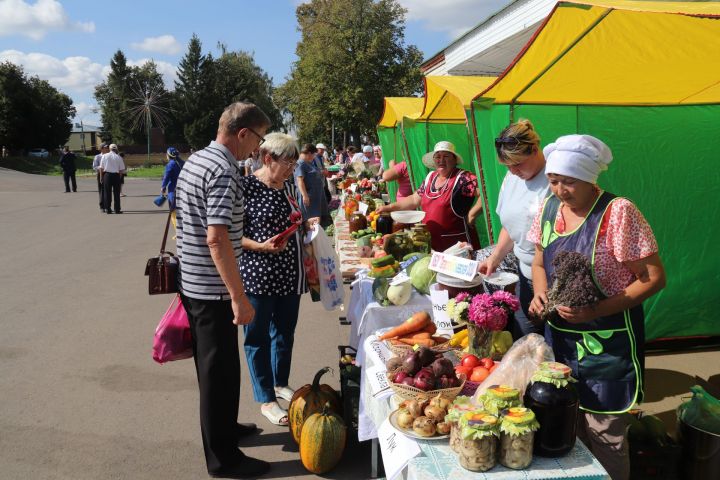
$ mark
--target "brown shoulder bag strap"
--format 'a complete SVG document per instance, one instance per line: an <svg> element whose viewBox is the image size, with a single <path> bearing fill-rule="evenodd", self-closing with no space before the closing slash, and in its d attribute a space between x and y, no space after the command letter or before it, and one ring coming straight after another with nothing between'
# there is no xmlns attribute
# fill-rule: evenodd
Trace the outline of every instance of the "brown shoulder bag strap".
<svg viewBox="0 0 720 480"><path fill-rule="evenodd" d="M160 255L162 255L165 253L165 249L168 232L172 213L172 211L170 211L168 216L167 219L163 238L160 251Z"/></svg>

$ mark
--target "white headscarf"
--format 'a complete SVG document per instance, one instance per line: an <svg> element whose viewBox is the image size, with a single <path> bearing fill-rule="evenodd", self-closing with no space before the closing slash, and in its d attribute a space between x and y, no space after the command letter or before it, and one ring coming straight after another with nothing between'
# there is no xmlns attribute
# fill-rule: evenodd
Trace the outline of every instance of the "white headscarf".
<svg viewBox="0 0 720 480"><path fill-rule="evenodd" d="M607 145L597 138L587 135L569 135L560 137L553 143L546 146L543 150L546 161L545 173L563 175L595 184L600 173L607 170L609 164L613 159L611 151Z"/></svg>

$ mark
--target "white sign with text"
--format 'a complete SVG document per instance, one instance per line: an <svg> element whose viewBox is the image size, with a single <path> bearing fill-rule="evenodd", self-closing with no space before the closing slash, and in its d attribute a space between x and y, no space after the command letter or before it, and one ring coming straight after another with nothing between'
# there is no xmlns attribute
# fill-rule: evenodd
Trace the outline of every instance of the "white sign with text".
<svg viewBox="0 0 720 480"><path fill-rule="evenodd" d="M421 449L417 443L396 430L390 423L388 419L385 419L378 429L378 439L381 449L386 477L388 480L392 480L398 476L412 459L421 453Z"/></svg>
<svg viewBox="0 0 720 480"><path fill-rule="evenodd" d="M386 368L383 363L382 365L375 365L367 370L367 379L369 380L372 394L374 398L380 399L388 397L394 393L390 388L389 379L388 381Z"/></svg>
<svg viewBox="0 0 720 480"><path fill-rule="evenodd" d="M442 336L451 337L453 334L452 322L447 313L447 304L449 300L448 291L439 289L437 284L432 284L430 290L430 295L433 308L433 319L437 327L436 336Z"/></svg>
<svg viewBox="0 0 720 480"><path fill-rule="evenodd" d="M365 341L365 349L366 355L371 355L373 365L377 365L379 364L384 366L393 355L389 348L385 345L384 341L378 340L377 335L369 335Z"/></svg>
<svg viewBox="0 0 720 480"><path fill-rule="evenodd" d="M367 204L363 202L359 202L358 205L358 210L362 215L366 215L369 207L368 204Z"/></svg>
<svg viewBox="0 0 720 480"><path fill-rule="evenodd" d="M476 276L479 262L465 258L459 257L438 252L434 252L429 265L429 269L449 276L467 281L472 281Z"/></svg>

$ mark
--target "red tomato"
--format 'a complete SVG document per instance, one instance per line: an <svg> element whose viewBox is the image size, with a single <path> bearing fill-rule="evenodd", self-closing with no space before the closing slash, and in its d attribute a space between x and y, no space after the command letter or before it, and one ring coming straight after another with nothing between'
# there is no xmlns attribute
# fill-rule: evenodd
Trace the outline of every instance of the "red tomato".
<svg viewBox="0 0 720 480"><path fill-rule="evenodd" d="M472 368L463 366L458 364L455 368L456 375L457 374L464 374L466 378L470 377L472 373Z"/></svg>
<svg viewBox="0 0 720 480"><path fill-rule="evenodd" d="M492 368L493 364L494 366L494 362L491 358L485 357L481 359L480 360L480 365L488 369Z"/></svg>
<svg viewBox="0 0 720 480"><path fill-rule="evenodd" d="M471 354L467 354L462 357L462 358L461 362L462 366L468 367L472 369L480 365L480 360L475 355Z"/></svg>
<svg viewBox="0 0 720 480"><path fill-rule="evenodd" d="M490 372L488 369L482 366L478 366L472 369L472 373L469 380L473 382L481 382L485 380L489 376Z"/></svg>

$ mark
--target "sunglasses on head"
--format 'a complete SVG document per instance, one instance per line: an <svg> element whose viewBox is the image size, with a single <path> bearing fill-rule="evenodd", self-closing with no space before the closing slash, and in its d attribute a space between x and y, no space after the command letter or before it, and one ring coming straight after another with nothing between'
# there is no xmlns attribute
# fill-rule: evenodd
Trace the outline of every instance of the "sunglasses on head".
<svg viewBox="0 0 720 480"><path fill-rule="evenodd" d="M503 146L513 147L517 147L521 142L515 137L507 137L499 137L495 139L495 144L496 150Z"/></svg>

